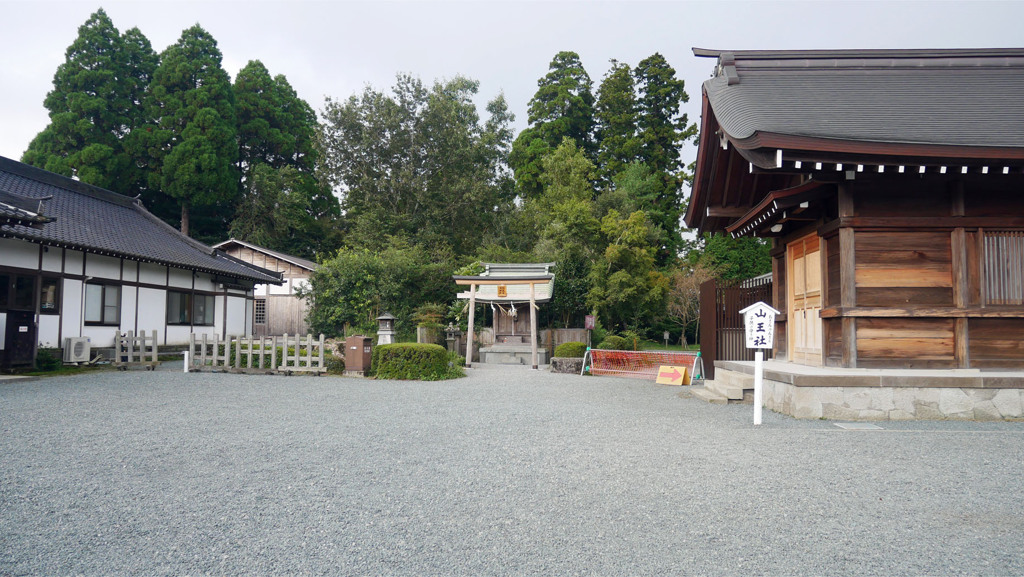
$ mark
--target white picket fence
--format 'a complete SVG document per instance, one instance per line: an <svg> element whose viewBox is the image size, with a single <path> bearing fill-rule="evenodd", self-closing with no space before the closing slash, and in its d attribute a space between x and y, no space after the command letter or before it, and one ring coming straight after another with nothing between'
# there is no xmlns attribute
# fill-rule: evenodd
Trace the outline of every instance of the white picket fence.
<svg viewBox="0 0 1024 577"><path fill-rule="evenodd" d="M148 370L152 370L159 364L158 357L157 331L153 330L148 337L144 331L136 334L132 331L125 332L115 331L115 354L113 365L121 370L125 370L129 366L144 366Z"/></svg>
<svg viewBox="0 0 1024 577"><path fill-rule="evenodd" d="M269 337L243 336L230 336L221 340L217 334L211 338L203 333L198 340L195 334L191 334L185 364L185 371L277 372L282 373L300 372L325 373L324 334L315 340L311 334L305 337L288 335Z"/></svg>

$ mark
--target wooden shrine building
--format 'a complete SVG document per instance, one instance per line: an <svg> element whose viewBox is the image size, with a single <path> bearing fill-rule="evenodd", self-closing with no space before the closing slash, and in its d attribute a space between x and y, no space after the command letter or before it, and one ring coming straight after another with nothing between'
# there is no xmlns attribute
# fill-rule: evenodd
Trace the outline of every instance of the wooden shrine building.
<svg viewBox="0 0 1024 577"><path fill-rule="evenodd" d="M908 369L1024 369L1024 49L775 51L726 51L694 49L695 56L717 59L713 76L703 84L701 128L696 172L685 221L700 232L769 238L773 247L774 306L778 311L774 359L800 365L843 368Z"/></svg>
<svg viewBox="0 0 1024 577"><path fill-rule="evenodd" d="M473 332L475 309L477 302L492 306L494 322L494 345L480 349L480 362L502 364L525 364L528 358L533 369L537 369L540 364L547 364L547 350L538 350L537 315L538 305L550 301L552 294L554 263L501 264L495 263L484 263L485 271L477 276L454 276L456 283L462 286L469 286L469 290L458 294L458 298L469 300L469 309L466 366L471 366L473 355Z"/></svg>

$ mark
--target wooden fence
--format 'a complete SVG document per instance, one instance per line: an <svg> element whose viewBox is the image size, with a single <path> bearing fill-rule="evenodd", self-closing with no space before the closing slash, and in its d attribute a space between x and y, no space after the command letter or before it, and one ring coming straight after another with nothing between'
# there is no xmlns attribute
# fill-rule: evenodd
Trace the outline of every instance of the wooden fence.
<svg viewBox="0 0 1024 577"><path fill-rule="evenodd" d="M157 331L153 330L148 337L144 331L137 334L133 331L121 332L116 330L114 339L115 349L114 366L121 370L126 370L128 366L143 366L148 370L152 370L159 364L158 357Z"/></svg>
<svg viewBox="0 0 1024 577"><path fill-rule="evenodd" d="M271 337L241 336L230 336L222 340L216 334L210 339L205 333L198 339L192 333L186 359L186 371L215 371L281 373L303 372L326 373L324 341L323 333L315 340L311 334L305 337L284 335Z"/></svg>
<svg viewBox="0 0 1024 577"><path fill-rule="evenodd" d="M713 279L702 284L700 288L700 344L707 380L714 380L715 360L738 360L753 361L755 350L746 348L745 333L743 318L739 311L750 305L760 301L772 304L772 281L770 275L738 282L730 282ZM771 351L766 351L765 358L771 358Z"/></svg>

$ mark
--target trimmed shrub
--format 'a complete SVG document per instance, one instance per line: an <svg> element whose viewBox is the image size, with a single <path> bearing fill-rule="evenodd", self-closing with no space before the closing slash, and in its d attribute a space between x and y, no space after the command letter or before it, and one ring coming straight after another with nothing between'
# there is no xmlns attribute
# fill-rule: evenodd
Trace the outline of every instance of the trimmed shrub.
<svg viewBox="0 0 1024 577"><path fill-rule="evenodd" d="M587 347L586 343L578 342L567 342L557 346L554 352L554 357L561 358L582 358L585 354Z"/></svg>
<svg viewBox="0 0 1024 577"><path fill-rule="evenodd" d="M55 371L63 367L60 349L44 349L40 348L37 352L36 363L37 370L42 371Z"/></svg>
<svg viewBox="0 0 1024 577"><path fill-rule="evenodd" d="M598 344L597 349L612 350L632 350L632 344L625 338L614 335L608 335L605 339Z"/></svg>
<svg viewBox="0 0 1024 577"><path fill-rule="evenodd" d="M457 378L465 375L457 355L450 354L443 346L431 344L407 343L396 343L374 347L371 362L371 373L379 379L410 380L440 380Z"/></svg>
<svg viewBox="0 0 1024 577"><path fill-rule="evenodd" d="M345 370L345 357L333 354L325 356L325 368L329 374L343 374Z"/></svg>

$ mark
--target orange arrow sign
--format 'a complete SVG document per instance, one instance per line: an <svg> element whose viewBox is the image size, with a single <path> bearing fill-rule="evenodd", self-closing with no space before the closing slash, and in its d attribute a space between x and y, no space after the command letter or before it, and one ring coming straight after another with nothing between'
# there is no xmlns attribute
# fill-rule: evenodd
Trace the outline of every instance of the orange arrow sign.
<svg viewBox="0 0 1024 577"><path fill-rule="evenodd" d="M682 385L686 376L687 370L685 367L671 366L660 366L656 382L657 384L674 385Z"/></svg>

